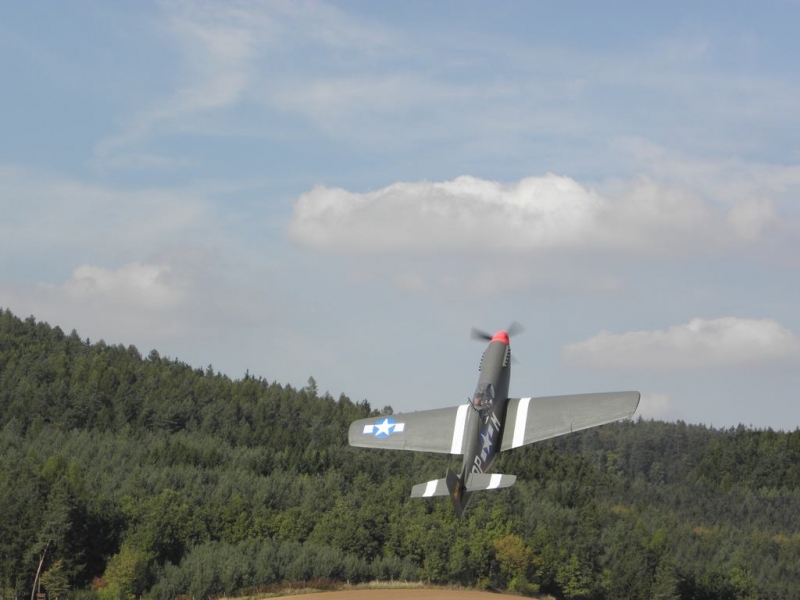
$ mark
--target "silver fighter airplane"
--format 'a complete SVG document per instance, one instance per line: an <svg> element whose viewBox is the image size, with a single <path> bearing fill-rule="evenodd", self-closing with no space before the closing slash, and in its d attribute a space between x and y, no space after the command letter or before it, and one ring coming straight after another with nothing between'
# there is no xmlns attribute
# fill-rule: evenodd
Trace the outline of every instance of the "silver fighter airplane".
<svg viewBox="0 0 800 600"><path fill-rule="evenodd" d="M634 391L582 394L529 398L508 398L511 355L509 337L521 328L515 324L506 331L498 331L493 336L473 329L473 337L490 341L479 364L480 375L475 393L468 403L455 407L355 420L348 429L350 446L442 453L464 456L460 476L448 468L446 477L415 485L411 493L412 498L450 495L457 515L462 516L473 492L509 487L515 483L516 475L488 473L498 453L543 440L631 417L638 406L641 393Z"/></svg>

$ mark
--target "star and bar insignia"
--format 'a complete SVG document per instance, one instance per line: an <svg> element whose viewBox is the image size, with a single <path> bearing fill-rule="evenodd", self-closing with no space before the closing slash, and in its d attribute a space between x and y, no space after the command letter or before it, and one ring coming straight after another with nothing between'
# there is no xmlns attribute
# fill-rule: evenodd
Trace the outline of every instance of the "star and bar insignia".
<svg viewBox="0 0 800 600"><path fill-rule="evenodd" d="M395 433L403 432L404 430L405 423L397 423L392 417L385 417L374 424L364 426L363 434L371 434L378 438L385 438Z"/></svg>

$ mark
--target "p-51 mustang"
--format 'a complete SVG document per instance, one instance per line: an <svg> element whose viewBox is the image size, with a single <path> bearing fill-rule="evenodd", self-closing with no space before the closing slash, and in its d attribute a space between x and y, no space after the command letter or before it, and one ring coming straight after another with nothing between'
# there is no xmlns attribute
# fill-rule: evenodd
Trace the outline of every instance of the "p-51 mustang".
<svg viewBox="0 0 800 600"><path fill-rule="evenodd" d="M515 324L492 335L473 330L473 337L490 341L480 362L480 374L475 394L468 403L455 407L357 420L349 427L349 442L351 446L441 453L464 456L460 476L448 468L446 477L415 485L411 493L412 498L450 495L457 515L462 516L473 492L510 487L516 482L516 475L490 474L489 470L498 453L539 441L631 417L639 404L640 393L635 391L581 394L532 398L508 398L511 355L509 337L520 327Z"/></svg>

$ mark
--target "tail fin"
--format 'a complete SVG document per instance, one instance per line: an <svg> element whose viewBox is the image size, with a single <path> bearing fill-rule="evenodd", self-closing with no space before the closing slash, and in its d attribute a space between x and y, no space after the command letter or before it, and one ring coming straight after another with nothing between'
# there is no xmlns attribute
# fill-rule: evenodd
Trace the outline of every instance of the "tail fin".
<svg viewBox="0 0 800 600"><path fill-rule="evenodd" d="M472 493L467 490L462 480L452 470L448 469L445 480L450 496L452 500L457 517L461 518L471 497Z"/></svg>

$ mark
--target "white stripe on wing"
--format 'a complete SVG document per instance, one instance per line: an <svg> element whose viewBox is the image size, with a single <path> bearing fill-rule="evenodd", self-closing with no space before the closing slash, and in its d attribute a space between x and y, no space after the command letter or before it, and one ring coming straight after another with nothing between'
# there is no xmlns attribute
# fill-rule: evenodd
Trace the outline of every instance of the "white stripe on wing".
<svg viewBox="0 0 800 600"><path fill-rule="evenodd" d="M469 405L463 404L458 407L453 433L452 443L451 447L450 454L462 454L462 449L465 425Z"/></svg>
<svg viewBox="0 0 800 600"><path fill-rule="evenodd" d="M522 446L524 443L524 438L527 421L529 405L531 398L521 398L518 403L514 427L514 431L511 448L516 448Z"/></svg>

